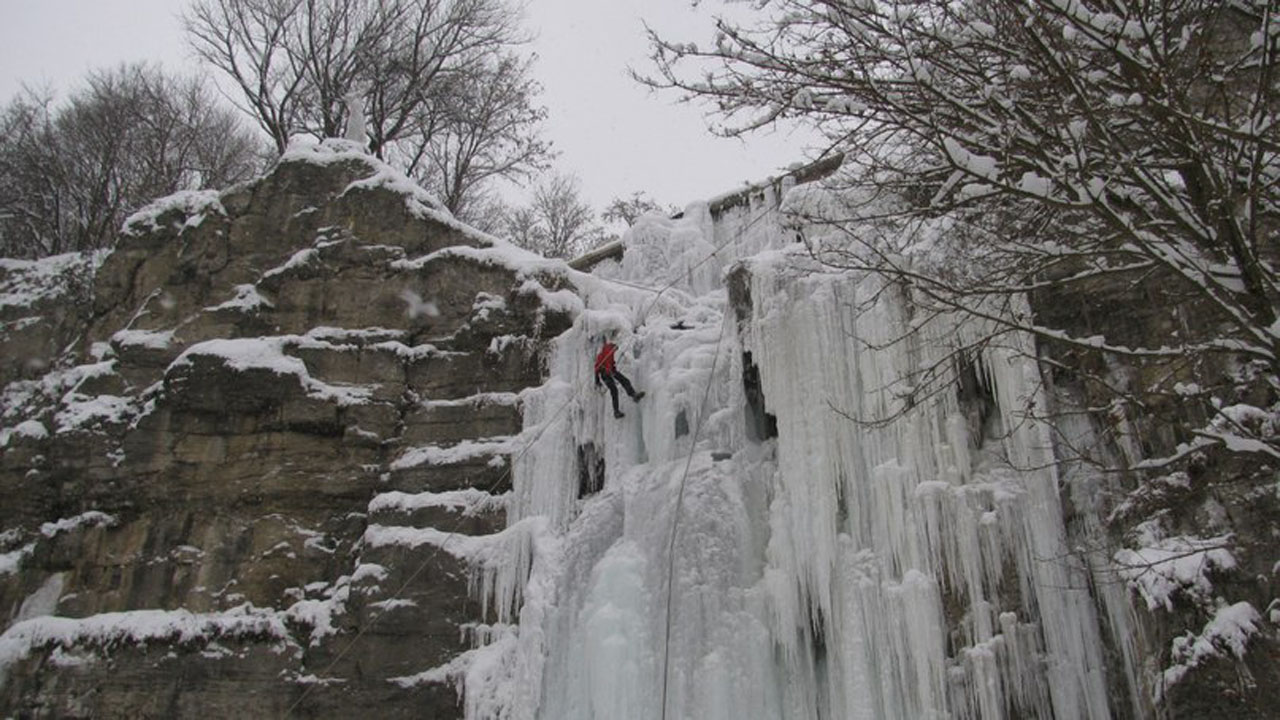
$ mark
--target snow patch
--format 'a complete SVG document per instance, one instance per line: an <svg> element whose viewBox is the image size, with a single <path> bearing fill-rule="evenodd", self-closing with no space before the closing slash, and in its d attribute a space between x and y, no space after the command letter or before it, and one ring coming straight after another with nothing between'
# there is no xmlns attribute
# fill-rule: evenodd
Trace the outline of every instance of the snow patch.
<svg viewBox="0 0 1280 720"><path fill-rule="evenodd" d="M9 310L13 308L31 308L43 301L66 297L75 283L92 278L109 251L98 251L90 253L69 253L47 257L36 260L21 260L9 258L0 258L0 310Z"/></svg>
<svg viewBox="0 0 1280 720"><path fill-rule="evenodd" d="M90 396L73 392L63 397L62 404L54 418L56 432L61 433L87 428L101 424L122 424L130 420L137 412L138 406L134 398L109 395Z"/></svg>
<svg viewBox="0 0 1280 720"><path fill-rule="evenodd" d="M368 511L372 513L393 511L408 512L425 508L441 508L460 512L465 516L498 511L505 509L507 500L505 496L497 496L476 488L440 492L424 492L413 494L396 491L378 494L368 505Z"/></svg>
<svg viewBox="0 0 1280 720"><path fill-rule="evenodd" d="M331 384L312 378L303 360L284 353L285 349L292 347L322 347L341 350L353 348L329 344L303 336L276 336L270 337L209 340L190 347L168 366L166 374L180 368L192 366L194 357L215 357L226 366L237 371L261 369L270 371L278 375L296 377L311 398L335 402L342 406L365 404L371 396L371 389L361 386Z"/></svg>
<svg viewBox="0 0 1280 720"><path fill-rule="evenodd" d="M252 284L241 284L235 286L233 290L235 295L232 299L217 305L205 307L205 312L215 312L224 310L241 311L254 311L264 308L271 308L275 306L259 293L256 286Z"/></svg>
<svg viewBox="0 0 1280 720"><path fill-rule="evenodd" d="M114 333L111 338L111 343L122 348L141 348L151 350L165 350L172 346L174 339L174 330L157 331L149 330L126 329Z"/></svg>
<svg viewBox="0 0 1280 720"><path fill-rule="evenodd" d="M220 201L219 191L209 190L197 191L181 191L155 201L128 217L124 223L123 230L126 235L139 235L149 232L155 232L162 229L160 222L161 217L171 213L180 213L181 222L173 222L169 225L180 233L187 228L199 227L208 213L215 213L225 217L227 213Z"/></svg>
<svg viewBox="0 0 1280 720"><path fill-rule="evenodd" d="M1120 577L1141 594L1150 610L1161 608L1172 611L1175 593L1188 593L1194 600L1203 601L1212 596L1213 587L1209 579L1209 574L1234 568L1236 564L1235 557L1226 549L1228 537L1204 539L1185 537L1174 537L1156 541L1151 545L1134 549L1121 549L1112 556Z"/></svg>
<svg viewBox="0 0 1280 720"><path fill-rule="evenodd" d="M160 642L171 645L191 643L205 643L220 638L270 638L285 641L288 637L284 623L275 611L257 609L246 605L221 613L195 613L185 610L140 610L100 614L82 618L70 618L51 616L34 618L13 624L0 637L0 677L12 665L40 649L55 645L66 650L85 648L105 649L120 643L141 644Z"/></svg>
<svg viewBox="0 0 1280 720"><path fill-rule="evenodd" d="M426 446L408 449L389 466L393 470L403 470L425 465L446 465L464 463L497 454L507 454L515 450L515 437L507 436L475 441L467 439L451 446Z"/></svg>
<svg viewBox="0 0 1280 720"><path fill-rule="evenodd" d="M1192 670L1212 658L1231 656L1239 660L1244 660L1249 638L1258 633L1262 617L1248 601L1220 607L1198 635L1190 632L1175 639L1172 644L1172 664L1163 671L1163 688L1166 689L1181 680ZM1158 686L1156 701L1164 691Z"/></svg>
<svg viewBox="0 0 1280 720"><path fill-rule="evenodd" d="M40 528L41 534L48 538L52 538L62 533L78 530L83 527L115 527L118 523L117 517L98 511L88 511L72 517L60 519L54 522L43 523Z"/></svg>
<svg viewBox="0 0 1280 720"><path fill-rule="evenodd" d="M36 545L32 543L6 553L0 553L0 576L10 575L17 573L21 566L23 559L33 553Z"/></svg>

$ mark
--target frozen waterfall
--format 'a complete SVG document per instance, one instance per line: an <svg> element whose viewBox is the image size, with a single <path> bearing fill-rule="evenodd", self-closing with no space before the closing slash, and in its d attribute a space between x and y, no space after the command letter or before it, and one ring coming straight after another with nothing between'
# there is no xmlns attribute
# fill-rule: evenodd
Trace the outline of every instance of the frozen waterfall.
<svg viewBox="0 0 1280 720"><path fill-rule="evenodd" d="M1106 718L1142 713L1108 694L1104 648L1132 634L1121 597L1100 616L1090 591L1091 573L1069 548L1049 428L1033 418L1046 401L1026 338L1009 337L966 354L991 328L945 315L916 316L909 290L883 286L877 278L822 267L775 221L769 199L713 217L705 205L692 206L681 220L645 218L630 232L623 262L577 279L587 307L557 342L546 385L524 394L526 449L516 457L508 523L526 539L477 570L499 601L498 624L485 630L464 682L468 717L555 720L963 718ZM620 368L649 396L616 421L592 383L592 361L599 336L617 331ZM584 494L580 480L603 462L603 489ZM948 368L946 384L921 383L915 371ZM724 276L733 267L736 286L731 294Z"/></svg>

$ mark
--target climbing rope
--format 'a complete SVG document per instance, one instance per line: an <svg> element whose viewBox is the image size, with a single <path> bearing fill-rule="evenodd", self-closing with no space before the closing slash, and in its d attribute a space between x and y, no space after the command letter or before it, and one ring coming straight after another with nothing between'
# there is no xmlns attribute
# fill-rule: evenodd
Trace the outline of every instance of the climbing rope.
<svg viewBox="0 0 1280 720"><path fill-rule="evenodd" d="M706 415L706 407L718 362L720 349L729 317L726 306L713 355L713 361L701 402L697 421L679 487L668 547L668 570L667 587L664 608L664 635L661 710L662 720L666 720L669 692L669 678L671 626L671 603L673 594L675 559L675 545L688 475ZM641 315L640 326L644 323L660 297L677 284L682 278L710 260L731 243L735 243L757 223L770 213L766 210L758 215L693 265L683 270L659 290ZM601 279L654 292L649 288L607 278Z"/></svg>
<svg viewBox="0 0 1280 720"><path fill-rule="evenodd" d="M668 711L670 660L670 644L672 628L671 615L676 560L675 549L687 480L705 417L707 404L714 379L725 329L729 320L729 309L727 306L722 316L721 326L713 354L713 360L699 408L698 418L681 478L672 523L672 528L668 545L668 572L664 611L664 636L661 704L661 719L666 720ZM747 231L768 214L767 209L720 244L707 256L684 272L690 272L709 260L732 242L736 243ZM664 292L675 284L674 280L661 291ZM656 295L649 308L658 300Z"/></svg>
<svg viewBox="0 0 1280 720"><path fill-rule="evenodd" d="M725 328L728 324L729 316L726 307L713 355L713 360L699 409L699 413L690 448L680 482L668 548L668 573L665 606L665 629L663 655L662 698L662 715L663 720L667 717L670 643L671 635L671 605L673 594L676 540L687 480L706 414L707 404L714 379Z"/></svg>

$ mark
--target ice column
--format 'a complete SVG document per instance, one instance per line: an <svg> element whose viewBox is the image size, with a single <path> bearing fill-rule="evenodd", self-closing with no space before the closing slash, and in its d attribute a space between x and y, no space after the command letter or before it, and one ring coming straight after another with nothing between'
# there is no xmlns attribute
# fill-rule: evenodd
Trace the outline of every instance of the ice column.
<svg viewBox="0 0 1280 720"><path fill-rule="evenodd" d="M752 261L752 317L744 342L759 361L765 397L778 419L778 481L771 506L767 577L773 630L795 671L839 718L1016 717L1110 718L1102 669L1101 640L1083 566L1068 553L1047 428L1027 413L1042 401L1029 341L1007 334L987 346L979 340L1000 335L995 328L955 316L915 314L908 292L869 276L832 272L793 252L760 255ZM954 377L961 366L968 367L982 395L962 407Z"/></svg>

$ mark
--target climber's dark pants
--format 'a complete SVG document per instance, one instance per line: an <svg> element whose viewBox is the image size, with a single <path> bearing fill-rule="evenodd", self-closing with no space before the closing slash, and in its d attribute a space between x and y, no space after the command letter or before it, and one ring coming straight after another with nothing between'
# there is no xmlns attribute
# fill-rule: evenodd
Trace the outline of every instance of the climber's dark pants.
<svg viewBox="0 0 1280 720"><path fill-rule="evenodd" d="M636 399L636 393L629 380L621 373L615 369L611 372L601 370L596 376L603 381L608 388L610 393L613 407L615 414L620 412L617 386L615 383L615 379L621 384L629 396L634 400Z"/></svg>

